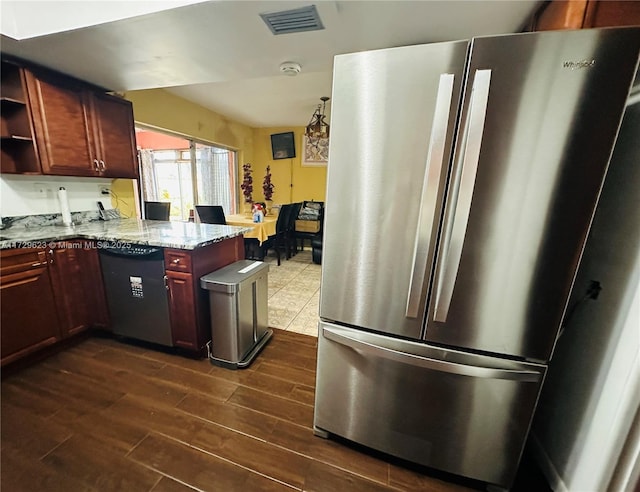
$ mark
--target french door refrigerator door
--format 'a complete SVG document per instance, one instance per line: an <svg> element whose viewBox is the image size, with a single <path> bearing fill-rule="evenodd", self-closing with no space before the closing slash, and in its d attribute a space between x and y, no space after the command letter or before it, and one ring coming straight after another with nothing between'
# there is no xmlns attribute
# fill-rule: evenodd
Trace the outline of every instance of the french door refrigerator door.
<svg viewBox="0 0 640 492"><path fill-rule="evenodd" d="M335 60L328 183L325 213L322 274L323 280L320 311L321 317L343 323L413 338L420 338L426 306L426 295L441 210L441 201L450 155L468 41L389 49L337 56Z"/></svg>
<svg viewBox="0 0 640 492"><path fill-rule="evenodd" d="M638 60L640 29L626 28L537 33L473 39L468 74L439 249L435 279L427 318L426 341L536 360L549 360L601 187Z"/></svg>
<svg viewBox="0 0 640 492"><path fill-rule="evenodd" d="M543 365L524 363L448 350L320 322L314 427L413 462L506 487L510 486L515 474L546 369Z"/></svg>

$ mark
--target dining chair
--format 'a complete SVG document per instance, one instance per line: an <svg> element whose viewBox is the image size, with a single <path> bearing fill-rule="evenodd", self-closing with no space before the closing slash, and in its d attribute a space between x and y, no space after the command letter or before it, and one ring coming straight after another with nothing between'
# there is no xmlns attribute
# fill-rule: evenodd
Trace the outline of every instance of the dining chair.
<svg viewBox="0 0 640 492"><path fill-rule="evenodd" d="M289 220L292 204L283 204L280 209L276 223L276 233L268 238L262 245L263 250L265 257L269 249L273 249L276 254L277 260L277 265L281 266L281 250L285 253L285 257L289 260L290 256L288 249L287 234L289 224Z"/></svg>
<svg viewBox="0 0 640 492"><path fill-rule="evenodd" d="M224 212L223 207L218 205L196 205L196 209L201 223L226 225L226 220Z"/></svg>
<svg viewBox="0 0 640 492"><path fill-rule="evenodd" d="M295 227L295 223L297 219L303 204L303 202L297 202L292 204L288 223L287 238L287 246L289 253L289 257L293 256L297 254L297 244Z"/></svg>
<svg viewBox="0 0 640 492"><path fill-rule="evenodd" d="M145 213L145 219L150 220L157 220L170 221L170 210L171 202L144 201Z"/></svg>

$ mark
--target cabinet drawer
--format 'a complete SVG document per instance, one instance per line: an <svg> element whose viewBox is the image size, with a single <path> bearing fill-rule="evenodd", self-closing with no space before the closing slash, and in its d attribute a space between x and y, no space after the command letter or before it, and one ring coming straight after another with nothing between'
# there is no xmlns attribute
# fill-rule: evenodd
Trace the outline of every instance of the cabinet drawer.
<svg viewBox="0 0 640 492"><path fill-rule="evenodd" d="M192 272L191 254L186 251L169 249L165 249L165 266L166 270L178 271L183 272Z"/></svg>
<svg viewBox="0 0 640 492"><path fill-rule="evenodd" d="M47 264L46 250L37 248L21 248L19 249L9 249L0 251L0 275L6 275L22 271L26 271L32 268L37 268Z"/></svg>

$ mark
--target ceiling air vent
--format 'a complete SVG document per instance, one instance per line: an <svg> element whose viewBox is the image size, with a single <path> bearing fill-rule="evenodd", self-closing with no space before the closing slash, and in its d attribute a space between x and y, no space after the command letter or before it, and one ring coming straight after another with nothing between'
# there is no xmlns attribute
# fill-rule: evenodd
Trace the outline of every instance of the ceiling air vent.
<svg viewBox="0 0 640 492"><path fill-rule="evenodd" d="M259 14L262 18L274 35L293 33L324 29L324 27L314 4L310 6L290 10Z"/></svg>

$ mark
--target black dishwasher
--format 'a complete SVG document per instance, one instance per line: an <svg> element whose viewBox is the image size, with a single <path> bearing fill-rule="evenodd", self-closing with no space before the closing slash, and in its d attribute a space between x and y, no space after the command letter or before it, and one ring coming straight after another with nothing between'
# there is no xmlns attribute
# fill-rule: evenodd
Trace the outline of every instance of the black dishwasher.
<svg viewBox="0 0 640 492"><path fill-rule="evenodd" d="M107 301L110 313L112 332L118 335L168 346L173 346L170 323L168 296L166 283L163 248L158 247L126 244L125 247L103 248L99 251Z"/></svg>

